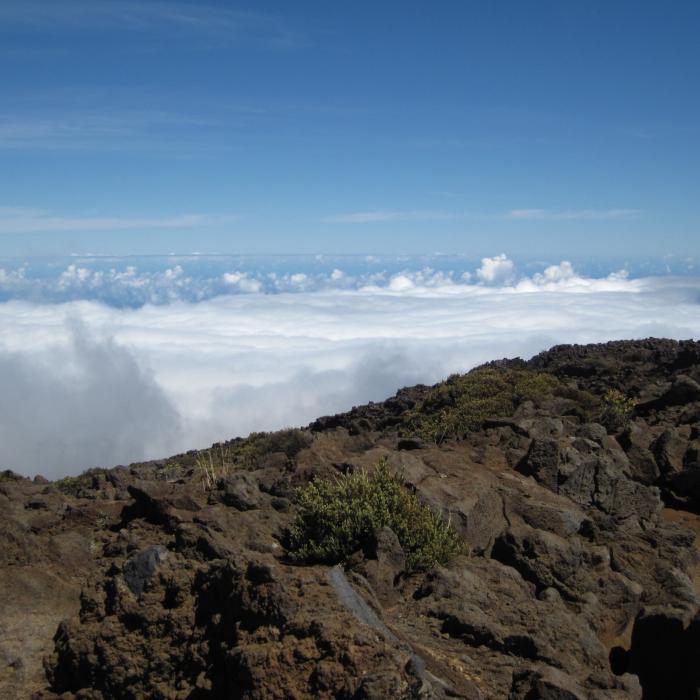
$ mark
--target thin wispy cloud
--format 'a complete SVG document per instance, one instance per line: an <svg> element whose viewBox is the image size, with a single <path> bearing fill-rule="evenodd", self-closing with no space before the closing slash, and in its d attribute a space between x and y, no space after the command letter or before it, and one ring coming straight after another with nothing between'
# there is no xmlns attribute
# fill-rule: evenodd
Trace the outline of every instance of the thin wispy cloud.
<svg viewBox="0 0 700 700"><path fill-rule="evenodd" d="M235 44L258 45L271 48L291 48L302 44L302 36L279 16L207 4L172 0L141 2L109 0L64 0L60 2L46 2L38 0L23 0L19 2L5 2L0 5L0 22L3 26L27 30L53 31L59 29L78 32L102 30L119 31L133 35L168 34L186 34L189 38L208 40L227 45Z"/></svg>
<svg viewBox="0 0 700 700"><path fill-rule="evenodd" d="M579 220L619 220L636 218L641 215L641 210L625 208L607 209L549 210L551 209L530 208L525 209L513 209L507 213L506 218L516 220L545 220L556 221Z"/></svg>
<svg viewBox="0 0 700 700"><path fill-rule="evenodd" d="M372 210L366 211L346 213L328 216L322 219L323 223L348 224L361 224L402 221L415 221L448 220L461 218L461 214L454 212L435 210Z"/></svg>
<svg viewBox="0 0 700 700"><path fill-rule="evenodd" d="M198 115L160 110L112 110L103 113L96 110L68 110L53 113L49 108L38 107L24 113L0 115L0 150L120 150L131 149L151 151L164 150L173 153L182 153L191 147L201 151L205 146L201 139L193 141L198 131L219 132L231 126L222 119L205 118Z"/></svg>
<svg viewBox="0 0 700 700"><path fill-rule="evenodd" d="M237 219L234 215L218 215L193 213L176 215L167 217L116 217L94 216L60 216L42 210L11 207L0 207L0 234L14 234L71 231L113 231L188 228L218 225Z"/></svg>
<svg viewBox="0 0 700 700"><path fill-rule="evenodd" d="M328 121L353 112L342 105L332 109L314 103L278 100L220 99L205 95L195 101L179 90L134 90L92 85L70 89L28 90L15 93L5 109L0 106L0 151L72 151L139 152L177 157L230 157L231 151L248 150L260 135L273 131L289 120L305 123L314 116Z"/></svg>

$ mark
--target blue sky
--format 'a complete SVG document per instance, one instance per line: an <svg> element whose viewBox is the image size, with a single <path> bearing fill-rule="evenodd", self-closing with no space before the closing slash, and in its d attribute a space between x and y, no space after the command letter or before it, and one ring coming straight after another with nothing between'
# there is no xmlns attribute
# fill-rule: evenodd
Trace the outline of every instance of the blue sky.
<svg viewBox="0 0 700 700"><path fill-rule="evenodd" d="M206 252L235 253L431 253L587 256L695 256L700 254L700 89L700 2L613 2L261 2L257 3L108 0L2 0L0 12L0 256L83 253L138 254Z"/></svg>

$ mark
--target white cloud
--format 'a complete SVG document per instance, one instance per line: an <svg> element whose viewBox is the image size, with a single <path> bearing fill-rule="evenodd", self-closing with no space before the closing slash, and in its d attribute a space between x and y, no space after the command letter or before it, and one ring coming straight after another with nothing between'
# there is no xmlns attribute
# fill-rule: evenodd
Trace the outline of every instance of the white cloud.
<svg viewBox="0 0 700 700"><path fill-rule="evenodd" d="M515 209L508 212L506 218L520 220L550 220L554 221L573 220L615 220L635 218L641 214L641 210L620 208L614 209L593 209L563 210L559 211L553 210L532 208L530 209Z"/></svg>
<svg viewBox="0 0 700 700"><path fill-rule="evenodd" d="M365 290L398 294L412 289L427 290L439 288L458 293L471 283L483 286L515 286L519 289L559 290L563 284L569 289L587 289L592 283L599 287L603 280L581 277L567 260L528 277L520 275L513 261L503 255L483 259L475 272L463 269L464 261L453 259L456 269L435 269L429 266L416 268L417 259L393 259L386 268L387 261L372 259L351 274L329 264L325 270L307 266L304 271L296 271L291 265L300 264L295 259L287 261L280 271L265 271L249 261L241 260L237 269L221 270L221 262L192 265L192 258L165 258L168 267L150 262L145 269L117 260L114 267L106 267L107 263L99 258L78 258L61 271L53 264L47 273L39 274L30 264L8 269L0 268L0 300L19 299L49 302L63 302L77 300L98 300L113 306L137 307L146 304L166 304L175 301L197 302L223 295L242 294L319 292L337 290ZM626 279L628 271L618 270L606 278L609 289L617 288L616 282Z"/></svg>
<svg viewBox="0 0 700 700"><path fill-rule="evenodd" d="M319 415L336 412L368 400L380 400L406 384L436 381L454 371L464 371L478 363L505 356L529 356L558 342L581 343L653 335L680 338L697 337L700 326L700 280L696 278L625 279L623 274L595 280L580 276L565 262L538 275L499 287L482 283L512 269L501 255L482 265L478 284L470 284L427 270L394 275L381 287L373 285L353 290L335 288L287 293L226 295L195 303L176 301L166 305L119 309L84 300L56 305L13 300L0 305L0 426L0 465L32 473L74 473L91 464L106 464L166 455L256 430L306 424ZM169 274L176 282L188 277L174 266ZM81 318L82 328L77 335L71 324ZM236 285L247 278L230 273Z"/></svg>
<svg viewBox="0 0 700 700"><path fill-rule="evenodd" d="M494 285L501 285L511 283L515 274L515 264L503 254L492 258L486 257L482 259L481 267L477 269L476 274L477 278L485 284Z"/></svg>
<svg viewBox="0 0 700 700"><path fill-rule="evenodd" d="M7 2L0 4L0 20L4 25L37 28L60 28L77 31L91 31L105 29L130 33L135 37L152 36L151 32L184 34L191 40L201 39L223 41L228 44L237 43L252 43L272 48L287 48L299 45L302 37L277 16L261 13L180 0L137 2L130 0L63 0L60 4L38 0L23 0L19 2Z"/></svg>
<svg viewBox="0 0 700 700"><path fill-rule="evenodd" d="M133 353L113 342L107 334L98 339L67 317L59 334L50 334L40 349L19 348L0 352L0 373L3 389L0 405L0 465L52 477L78 472L87 465L111 466L168 451L172 440L177 436L180 417L168 398Z"/></svg>
<svg viewBox="0 0 700 700"><path fill-rule="evenodd" d="M546 268L543 273L534 275L534 279L537 281L550 282L559 282L572 279L575 275L573 265L568 261L563 261L557 265L551 265Z"/></svg>
<svg viewBox="0 0 700 700"><path fill-rule="evenodd" d="M223 278L224 282L228 285L235 288L244 293L256 293L260 292L262 288L262 284L259 280L252 278L245 272L232 272L228 273L224 273Z"/></svg>
<svg viewBox="0 0 700 700"><path fill-rule="evenodd" d="M67 231L108 231L181 228L191 228L227 223L237 218L230 215L184 214L168 217L132 217L58 216L39 210L8 207L0 207L0 234L12 234Z"/></svg>
<svg viewBox="0 0 700 700"><path fill-rule="evenodd" d="M414 288L415 285L412 279L408 275L400 274L392 277L388 286L389 290L397 292L404 292Z"/></svg>
<svg viewBox="0 0 700 700"><path fill-rule="evenodd" d="M406 211L392 210L373 210L367 211L348 213L329 216L321 220L326 223L353 224L361 224L402 221L439 220L455 219L460 217L458 213L434 210L410 210Z"/></svg>

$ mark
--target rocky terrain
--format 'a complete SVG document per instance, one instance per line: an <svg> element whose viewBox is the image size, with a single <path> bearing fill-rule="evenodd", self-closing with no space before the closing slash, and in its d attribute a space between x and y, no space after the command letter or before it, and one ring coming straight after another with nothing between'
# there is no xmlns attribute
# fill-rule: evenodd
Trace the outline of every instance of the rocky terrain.
<svg viewBox="0 0 700 700"><path fill-rule="evenodd" d="M404 388L389 400L318 420L306 429L254 436L164 460L91 472L54 483L3 472L0 485L0 697L53 699L344 698L509 698L513 700L696 699L700 693L700 561L696 535L700 528L700 343L648 340L585 346L558 346L529 360L500 361L433 387ZM306 564L290 559L284 536L296 513L295 490L313 480L375 467L383 457L419 499L446 518L469 548L444 566L409 573L398 536L387 527L376 532L372 544L340 562Z"/></svg>

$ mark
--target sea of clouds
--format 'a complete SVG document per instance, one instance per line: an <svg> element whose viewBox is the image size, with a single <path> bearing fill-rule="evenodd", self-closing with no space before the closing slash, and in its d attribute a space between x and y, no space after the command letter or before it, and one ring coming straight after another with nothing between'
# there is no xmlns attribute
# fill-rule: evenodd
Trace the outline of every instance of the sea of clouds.
<svg viewBox="0 0 700 700"><path fill-rule="evenodd" d="M652 336L700 338L700 278L689 275L632 277L624 270L597 276L579 274L571 262L523 269L503 254L476 261L425 266L423 260L323 261L301 267L291 260L263 264L212 260L196 269L187 261L137 265L127 262L88 260L48 263L40 270L20 262L0 268L0 467L51 477L77 473L89 466L104 466L167 455L258 430L306 424L318 416L349 409L352 405L385 398L404 385L436 382L447 375L495 358L517 356L526 358L557 343L579 343Z"/></svg>

